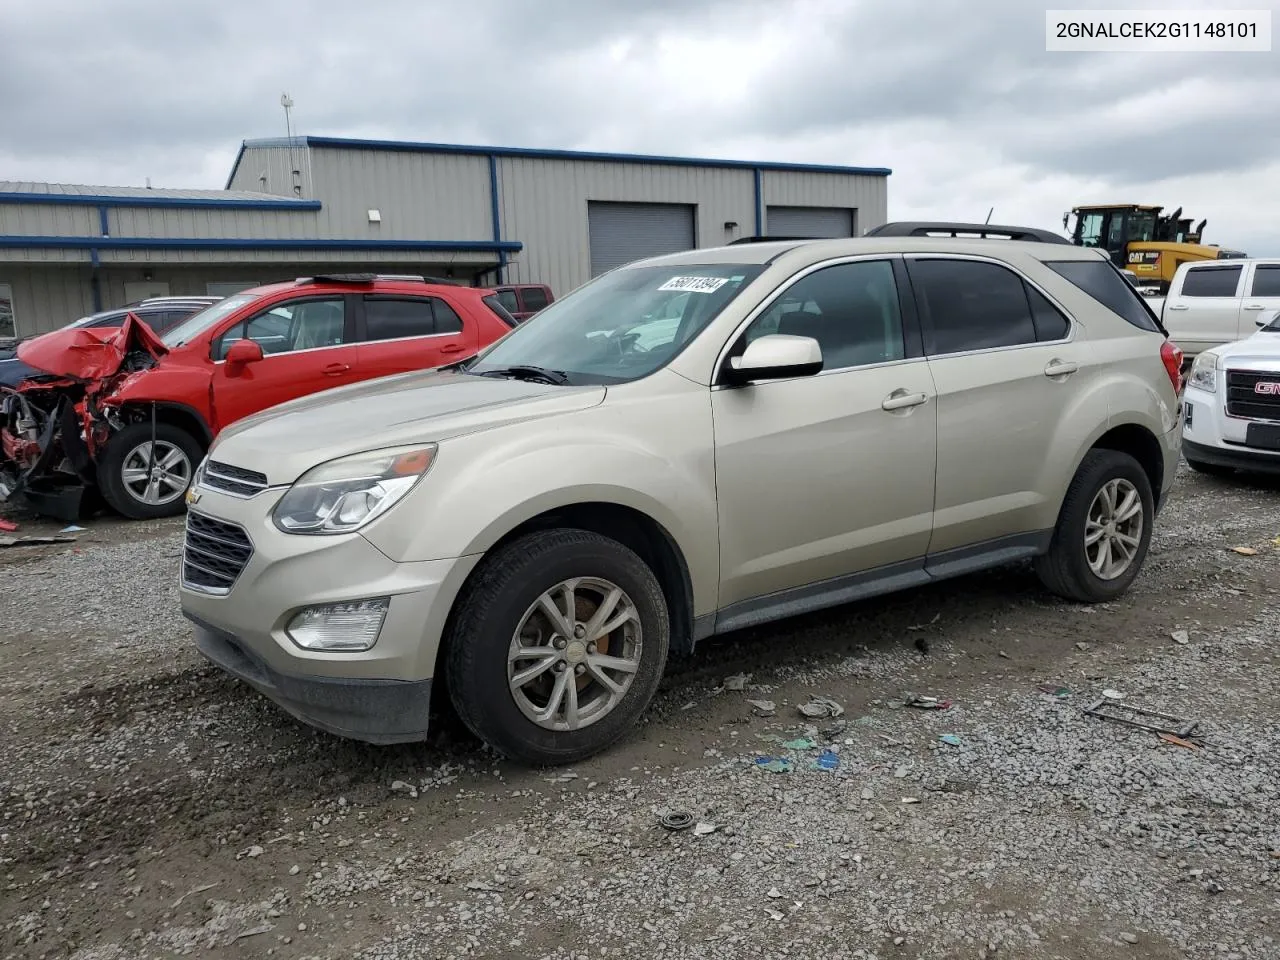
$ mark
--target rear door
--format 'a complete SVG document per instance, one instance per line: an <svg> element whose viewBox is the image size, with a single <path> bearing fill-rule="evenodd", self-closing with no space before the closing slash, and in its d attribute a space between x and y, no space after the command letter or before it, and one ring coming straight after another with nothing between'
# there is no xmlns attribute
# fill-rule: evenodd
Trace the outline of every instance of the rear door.
<svg viewBox="0 0 1280 960"><path fill-rule="evenodd" d="M920 310L925 352L937 391L937 465L933 533L929 548L929 567L941 569L983 550L1026 550L1053 524L1062 478L1062 457L1086 422L1075 410L1098 371L1090 347L1079 328L1037 287L1005 263L973 257L912 255L906 260Z"/></svg>
<svg viewBox="0 0 1280 960"><path fill-rule="evenodd" d="M1252 265L1252 273L1248 280L1248 288L1241 307L1239 327L1237 333L1238 338L1248 337L1257 331L1260 319L1270 311L1280 309L1280 261L1256 263Z"/></svg>
<svg viewBox="0 0 1280 960"><path fill-rule="evenodd" d="M359 298L359 320L361 380L441 366L463 359L477 350L477 323L469 318L464 319L464 308L459 304L457 309L442 297L396 294L366 294Z"/></svg>
<svg viewBox="0 0 1280 960"><path fill-rule="evenodd" d="M1164 310L1166 324L1173 339L1189 355L1238 339L1241 300L1244 277L1244 264L1238 262L1221 264L1211 262L1188 267L1179 284L1169 291Z"/></svg>
<svg viewBox="0 0 1280 960"><path fill-rule="evenodd" d="M545 289L540 286L533 285L520 288L520 298L522 311L527 317L539 312L547 306L549 301Z"/></svg>
<svg viewBox="0 0 1280 960"><path fill-rule="evenodd" d="M211 358L215 366L212 384L216 430L248 415L292 399L360 380L353 314L349 296L331 294L292 299L276 303L225 330L211 342ZM229 372L224 359L228 348L239 339L251 339L263 347L264 359Z"/></svg>

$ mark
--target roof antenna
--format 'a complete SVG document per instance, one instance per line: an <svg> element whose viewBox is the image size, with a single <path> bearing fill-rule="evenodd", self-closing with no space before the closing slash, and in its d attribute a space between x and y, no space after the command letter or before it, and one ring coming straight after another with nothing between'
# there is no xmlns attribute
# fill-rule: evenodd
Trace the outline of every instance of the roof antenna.
<svg viewBox="0 0 1280 960"><path fill-rule="evenodd" d="M150 177L146 177L145 180L146 189L152 189L152 185Z"/></svg>
<svg viewBox="0 0 1280 960"><path fill-rule="evenodd" d="M985 219L984 224L989 225L991 217L994 211L994 207L990 207L986 220Z"/></svg>
<svg viewBox="0 0 1280 960"><path fill-rule="evenodd" d="M291 125L291 110L295 103L286 92L282 92L280 99L280 103L285 112L287 141L289 145L293 180L293 191L297 196L302 197L301 173L295 150Z"/></svg>

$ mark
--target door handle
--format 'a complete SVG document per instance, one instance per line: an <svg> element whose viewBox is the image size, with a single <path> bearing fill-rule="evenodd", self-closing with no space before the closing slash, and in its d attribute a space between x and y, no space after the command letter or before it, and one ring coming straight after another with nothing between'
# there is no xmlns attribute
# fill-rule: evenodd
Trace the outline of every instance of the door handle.
<svg viewBox="0 0 1280 960"><path fill-rule="evenodd" d="M440 353L445 354L451 354L460 352L464 349L464 345L455 343L453 344L446 345L441 348Z"/></svg>
<svg viewBox="0 0 1280 960"><path fill-rule="evenodd" d="M1264 309L1264 305L1260 304L1249 304L1244 307L1245 310L1260 310Z"/></svg>
<svg viewBox="0 0 1280 960"><path fill-rule="evenodd" d="M1188 306L1184 304L1174 304L1176 305L1171 305L1167 308L1172 311L1183 311L1188 309Z"/></svg>
<svg viewBox="0 0 1280 960"><path fill-rule="evenodd" d="M335 362L327 365L322 369L322 373L327 376L337 376L349 370L350 368L349 364L339 362Z"/></svg>
<svg viewBox="0 0 1280 960"><path fill-rule="evenodd" d="M890 394L882 403L882 409L886 411L893 411L917 406L927 402L927 396L923 393L908 394L902 390L897 390Z"/></svg>
<svg viewBox="0 0 1280 960"><path fill-rule="evenodd" d="M1058 360L1051 360L1046 366L1043 373L1048 377L1065 377L1078 371L1079 365L1073 362L1066 362Z"/></svg>

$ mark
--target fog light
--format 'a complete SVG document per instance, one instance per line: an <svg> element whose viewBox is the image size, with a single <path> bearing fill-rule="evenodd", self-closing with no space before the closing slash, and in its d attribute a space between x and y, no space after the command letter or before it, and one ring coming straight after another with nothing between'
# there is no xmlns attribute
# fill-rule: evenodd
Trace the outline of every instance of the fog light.
<svg viewBox="0 0 1280 960"><path fill-rule="evenodd" d="M286 632L295 643L304 648L313 650L357 652L370 649L376 641L389 605L388 597L366 600L319 605L305 608L296 614L286 626Z"/></svg>

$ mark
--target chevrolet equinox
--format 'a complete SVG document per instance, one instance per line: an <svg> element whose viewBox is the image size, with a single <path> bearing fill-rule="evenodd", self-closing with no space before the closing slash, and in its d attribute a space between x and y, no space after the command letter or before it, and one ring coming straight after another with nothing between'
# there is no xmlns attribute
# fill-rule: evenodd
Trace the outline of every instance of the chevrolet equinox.
<svg viewBox="0 0 1280 960"><path fill-rule="evenodd" d="M447 368L399 374L287 402L225 428L198 469L190 489L180 593L202 654L306 722L334 734L379 743L425 739L432 691L446 695L469 730L508 757L530 764L572 763L602 750L635 725L656 691L666 660L711 635L1029 558L1047 590L1076 603L1108 601L1124 593L1141 570L1158 508L1173 482L1179 447L1180 354L1147 306L1103 255L1039 231L1011 229L1012 239L967 238L953 225L890 224L858 239L741 243L642 260L593 279L469 359Z"/></svg>

